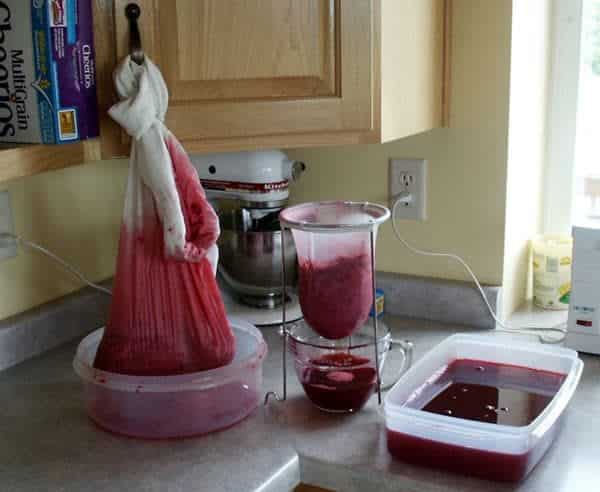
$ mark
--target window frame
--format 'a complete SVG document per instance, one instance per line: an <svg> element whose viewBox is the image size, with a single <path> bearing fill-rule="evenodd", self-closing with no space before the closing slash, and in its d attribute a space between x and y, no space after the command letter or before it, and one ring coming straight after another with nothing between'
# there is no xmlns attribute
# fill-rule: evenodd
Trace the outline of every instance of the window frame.
<svg viewBox="0 0 600 492"><path fill-rule="evenodd" d="M548 115L546 153L547 171L545 175L544 192L544 229L546 233L571 234L575 184L575 154L580 64L581 60L581 51L583 0L553 0L552 55L550 74L550 88L548 106Z"/></svg>

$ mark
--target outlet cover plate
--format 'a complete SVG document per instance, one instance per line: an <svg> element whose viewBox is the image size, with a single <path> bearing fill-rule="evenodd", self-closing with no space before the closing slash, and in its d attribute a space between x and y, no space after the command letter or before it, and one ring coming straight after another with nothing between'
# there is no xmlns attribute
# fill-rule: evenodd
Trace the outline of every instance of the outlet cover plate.
<svg viewBox="0 0 600 492"><path fill-rule="evenodd" d="M0 232L8 232L14 234L14 225L9 193L8 191L0 191ZM11 239L4 239L0 238L0 261L17 256L17 245L15 240Z"/></svg>
<svg viewBox="0 0 600 492"><path fill-rule="evenodd" d="M392 158L389 164L389 177L390 207L394 207L395 199L400 193L405 192L411 193L412 201L405 205L398 205L395 218L408 220L423 221L427 220L427 161L423 159L398 159Z"/></svg>

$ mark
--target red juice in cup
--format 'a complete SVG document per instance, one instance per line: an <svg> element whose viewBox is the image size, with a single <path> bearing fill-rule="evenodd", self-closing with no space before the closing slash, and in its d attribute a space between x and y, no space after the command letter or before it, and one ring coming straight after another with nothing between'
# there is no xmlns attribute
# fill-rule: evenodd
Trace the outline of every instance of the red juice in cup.
<svg viewBox="0 0 600 492"><path fill-rule="evenodd" d="M301 376L301 382L308 398L320 409L331 412L350 412L358 410L363 407L373 393L376 383L376 370L369 359L342 352L327 354L310 362L304 369Z"/></svg>

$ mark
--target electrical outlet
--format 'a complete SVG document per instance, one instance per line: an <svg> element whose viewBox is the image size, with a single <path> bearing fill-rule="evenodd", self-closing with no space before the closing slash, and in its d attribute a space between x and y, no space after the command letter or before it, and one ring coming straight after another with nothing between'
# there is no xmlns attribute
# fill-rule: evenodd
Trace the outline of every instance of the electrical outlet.
<svg viewBox="0 0 600 492"><path fill-rule="evenodd" d="M14 234L14 226L12 212L10 204L10 197L8 191L0 191L0 233L6 232ZM11 258L17 256L17 247L15 239L5 239L0 237L0 260Z"/></svg>
<svg viewBox="0 0 600 492"><path fill-rule="evenodd" d="M393 207L399 195L404 192L410 194L410 199L397 206L396 217L402 219L421 221L425 221L427 217L426 210L426 201L427 161L423 159L390 159L389 177L390 207Z"/></svg>

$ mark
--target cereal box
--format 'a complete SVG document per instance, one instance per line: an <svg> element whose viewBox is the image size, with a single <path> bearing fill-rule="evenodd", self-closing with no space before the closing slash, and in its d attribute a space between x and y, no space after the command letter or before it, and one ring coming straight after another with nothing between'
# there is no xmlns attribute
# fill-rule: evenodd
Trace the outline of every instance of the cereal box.
<svg viewBox="0 0 600 492"><path fill-rule="evenodd" d="M58 143L69 142L99 136L96 92L91 0L0 0L0 142Z"/></svg>

